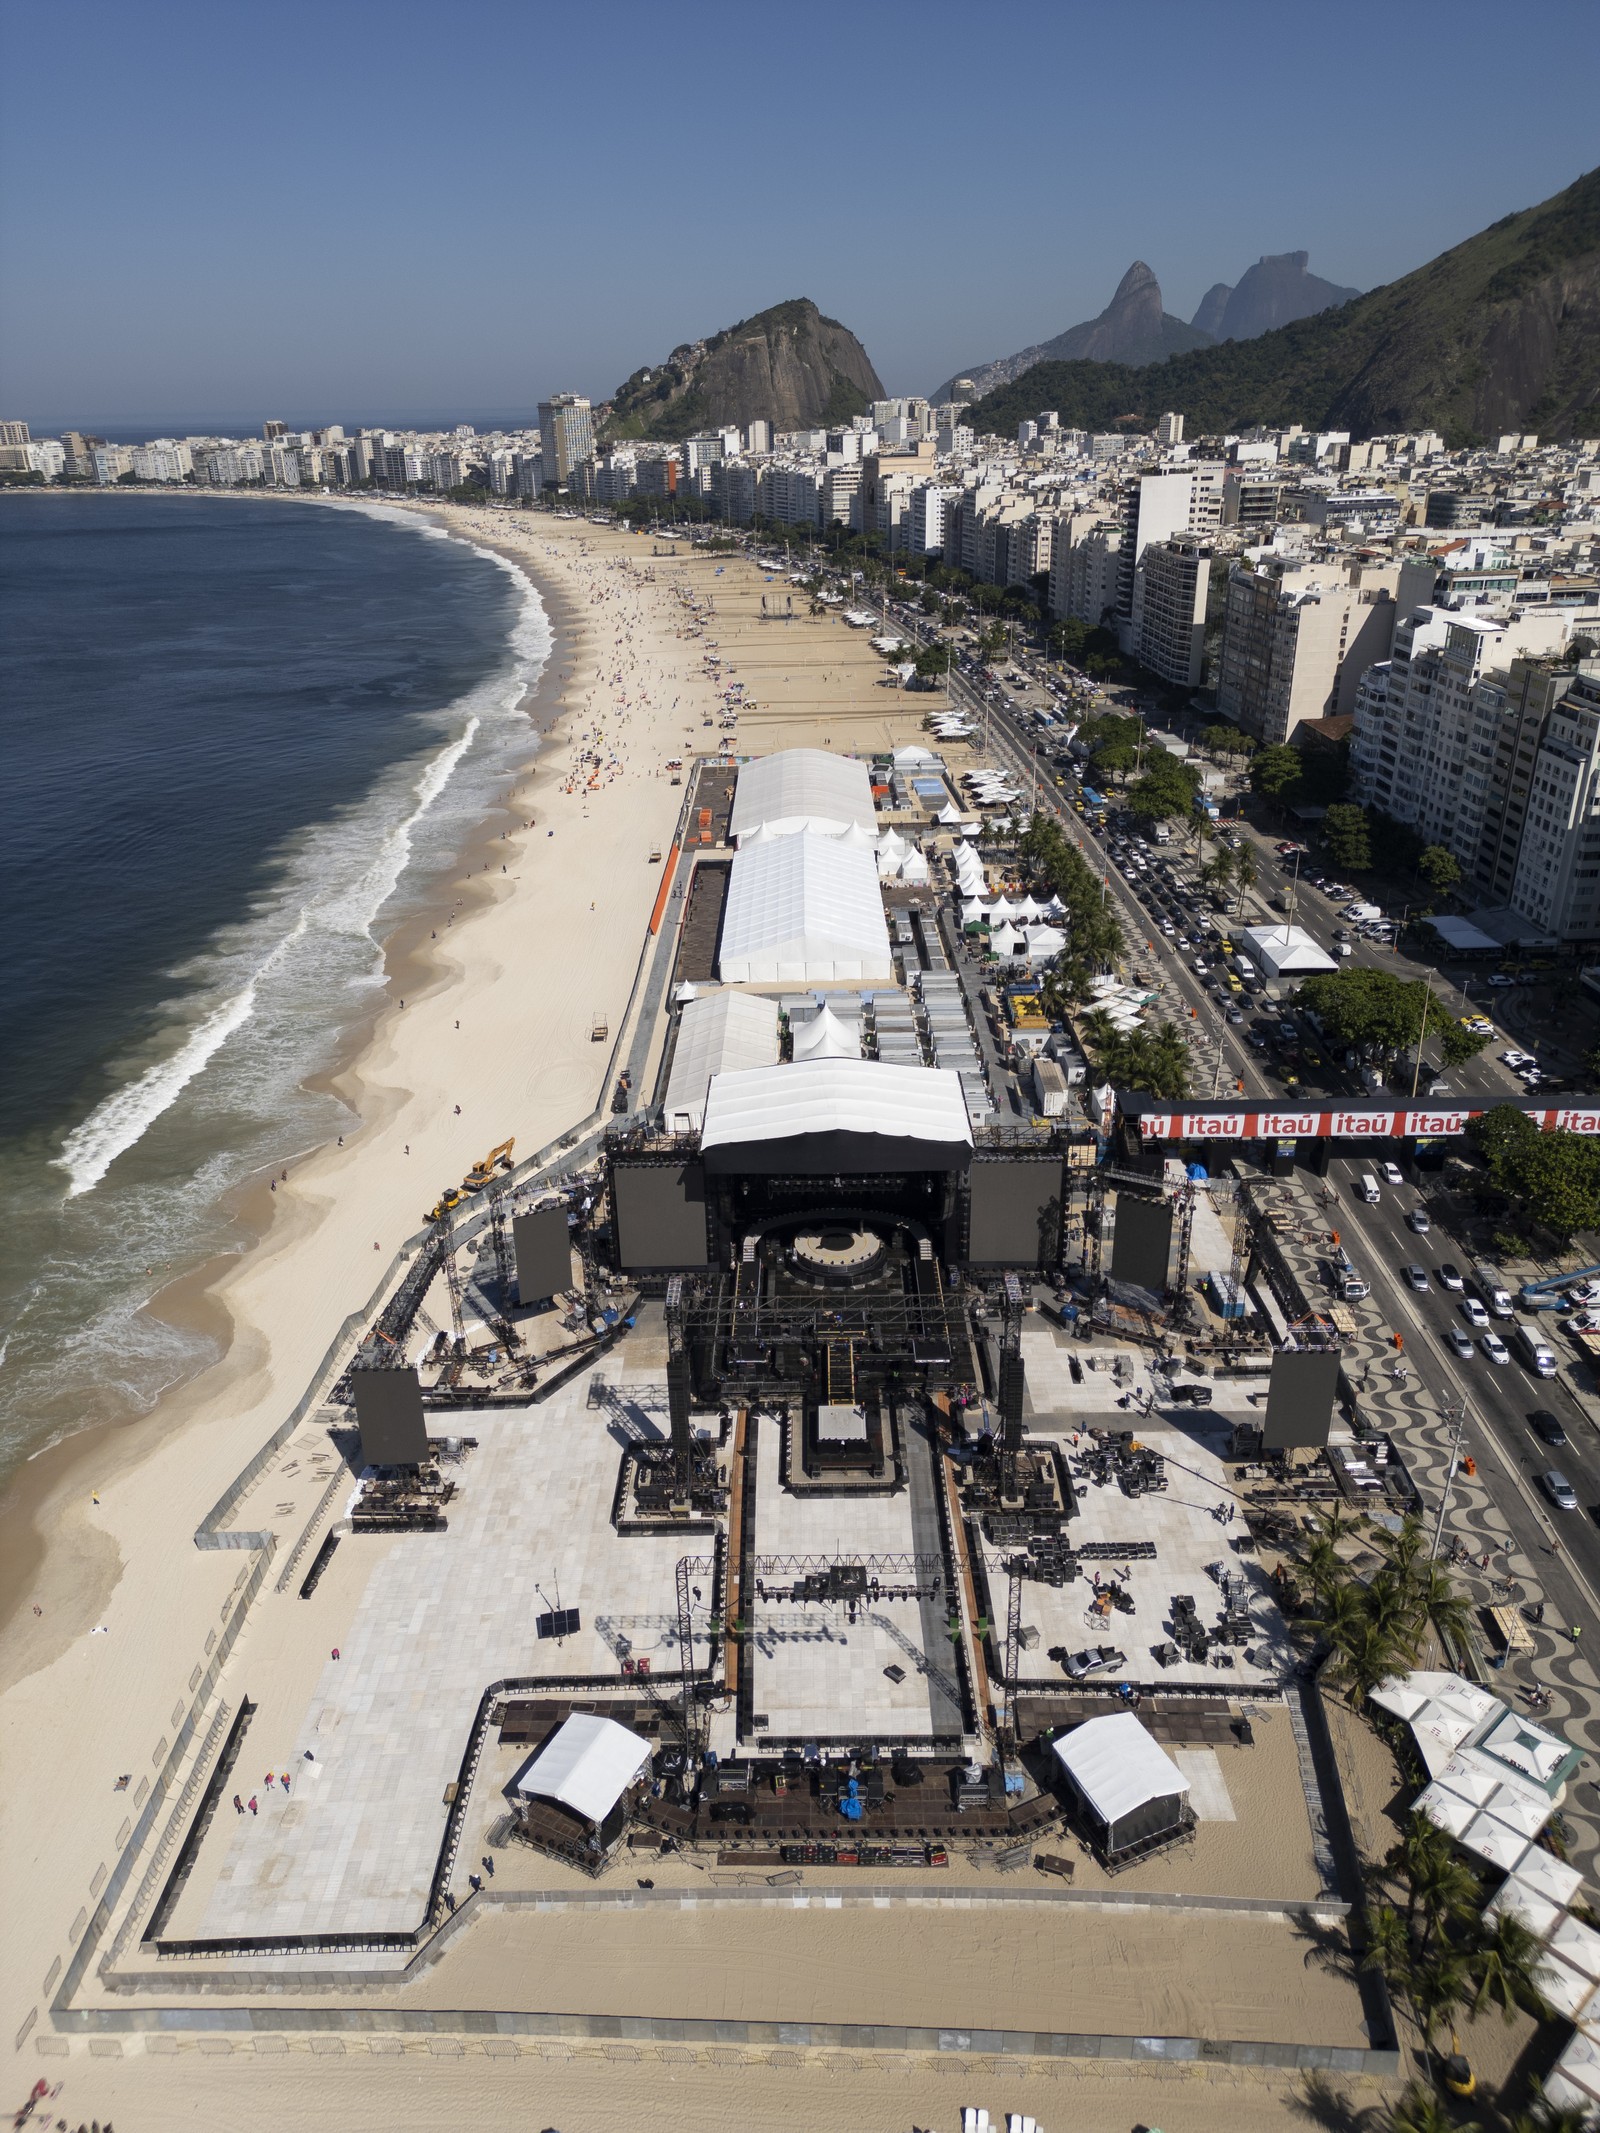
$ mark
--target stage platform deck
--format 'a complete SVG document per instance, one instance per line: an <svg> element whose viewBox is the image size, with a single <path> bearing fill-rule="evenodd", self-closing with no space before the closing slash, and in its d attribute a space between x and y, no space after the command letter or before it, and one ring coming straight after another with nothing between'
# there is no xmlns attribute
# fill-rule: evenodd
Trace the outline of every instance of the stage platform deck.
<svg viewBox="0 0 1600 2133"><path fill-rule="evenodd" d="M751 1740L888 1736L912 1740L960 1734L959 1693L942 1679L954 1673L942 1627L947 1589L936 1602L882 1598L858 1603L761 1601L751 1587L746 1608L752 1624L752 1712L763 1720ZM893 1495L790 1495L781 1486L779 1425L763 1416L758 1426L755 1550L757 1556L851 1557L938 1552L937 1530L919 1516L920 1499L931 1494L925 1445L918 1437L907 1448L916 1470L909 1488ZM766 1585L796 1582L799 1571L763 1572ZM908 1572L893 1581L905 1587L915 1582ZM893 1666L904 1674L898 1683L884 1671Z"/></svg>

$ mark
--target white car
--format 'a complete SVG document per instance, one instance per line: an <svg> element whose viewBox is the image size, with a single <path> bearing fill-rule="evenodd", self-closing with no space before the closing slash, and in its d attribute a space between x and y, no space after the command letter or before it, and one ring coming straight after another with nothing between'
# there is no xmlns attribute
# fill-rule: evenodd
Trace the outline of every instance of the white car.
<svg viewBox="0 0 1600 2133"><path fill-rule="evenodd" d="M1398 1165L1391 1161L1386 1161L1381 1166L1383 1175L1386 1182L1393 1187L1401 1187L1404 1182L1402 1173Z"/></svg>
<svg viewBox="0 0 1600 2133"><path fill-rule="evenodd" d="M1498 989L1514 987L1516 981L1511 975L1501 972L1491 973L1487 980L1489 987Z"/></svg>
<svg viewBox="0 0 1600 2133"><path fill-rule="evenodd" d="M1586 1280L1578 1283L1564 1292L1566 1299L1575 1306L1584 1307L1600 1305L1600 1281Z"/></svg>
<svg viewBox="0 0 1600 2133"><path fill-rule="evenodd" d="M1431 1221L1426 1209L1419 1206L1407 1211L1405 1218L1408 1227L1416 1234L1428 1234L1431 1229Z"/></svg>
<svg viewBox="0 0 1600 2133"><path fill-rule="evenodd" d="M1510 1358L1509 1351L1499 1335L1493 1331L1482 1334L1480 1341L1481 1348L1491 1361L1498 1365L1509 1365Z"/></svg>
<svg viewBox="0 0 1600 2133"><path fill-rule="evenodd" d="M1576 1312L1562 1321L1565 1330L1572 1333L1593 1333L1600 1332L1600 1310L1589 1309Z"/></svg>
<svg viewBox="0 0 1600 2133"><path fill-rule="evenodd" d="M1537 1063L1533 1055L1517 1049L1508 1049L1500 1055L1501 1061L1514 1072L1520 1072L1524 1069Z"/></svg>
<svg viewBox="0 0 1600 2133"><path fill-rule="evenodd" d="M1484 1305L1476 1297L1464 1297L1459 1309L1469 1325L1479 1330L1489 1327L1489 1315Z"/></svg>

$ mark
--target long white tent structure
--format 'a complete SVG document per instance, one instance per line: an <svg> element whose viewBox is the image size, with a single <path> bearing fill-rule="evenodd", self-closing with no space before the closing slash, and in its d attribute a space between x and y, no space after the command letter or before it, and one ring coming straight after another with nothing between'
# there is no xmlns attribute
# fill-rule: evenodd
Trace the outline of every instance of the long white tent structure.
<svg viewBox="0 0 1600 2133"><path fill-rule="evenodd" d="M719 969L725 984L809 984L836 981L891 982L894 969L874 849L844 838L802 830L758 842L734 856L722 926Z"/></svg>
<svg viewBox="0 0 1600 2133"><path fill-rule="evenodd" d="M779 1016L777 1002L760 995L725 991L701 995L687 1002L681 1016L664 1103L665 1126L669 1132L698 1131L703 1119L709 1082L720 1073L775 1065L779 1057Z"/></svg>
<svg viewBox="0 0 1600 2133"><path fill-rule="evenodd" d="M876 834L876 818L870 775L865 763L817 749L798 748L748 762L739 772L729 831L736 845L762 828L770 835L786 835L808 830L836 836L854 826Z"/></svg>

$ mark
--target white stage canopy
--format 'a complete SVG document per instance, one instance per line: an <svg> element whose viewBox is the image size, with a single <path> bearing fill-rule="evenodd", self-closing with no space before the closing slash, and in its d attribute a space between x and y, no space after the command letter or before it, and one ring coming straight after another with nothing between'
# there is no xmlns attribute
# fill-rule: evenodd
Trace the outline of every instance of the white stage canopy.
<svg viewBox="0 0 1600 2133"><path fill-rule="evenodd" d="M668 1132L696 1131L702 1122L709 1081L718 1073L774 1065L779 1057L778 1006L773 1000L757 995L726 991L693 997L683 1009L664 1104L665 1120Z"/></svg>
<svg viewBox="0 0 1600 2133"><path fill-rule="evenodd" d="M518 1780L518 1791L559 1802L591 1824L601 1823L648 1764L652 1753L649 1744L609 1718L576 1712L567 1718Z"/></svg>
<svg viewBox="0 0 1600 2133"><path fill-rule="evenodd" d="M1500 952L1503 944L1465 918L1450 916L1434 916L1425 921L1448 946L1462 952Z"/></svg>
<svg viewBox="0 0 1600 2133"><path fill-rule="evenodd" d="M815 1057L774 1069L725 1074L711 1082L701 1136L701 1149L710 1171L758 1169L828 1175L840 1170L963 1169L971 1158L972 1130L957 1072L847 1058Z"/></svg>
<svg viewBox="0 0 1600 2133"><path fill-rule="evenodd" d="M760 827L781 836L808 829L836 835L855 824L875 834L877 826L869 770L862 762L814 749L793 749L756 759L740 768L729 830L736 845Z"/></svg>
<svg viewBox="0 0 1600 2133"><path fill-rule="evenodd" d="M720 974L726 983L805 984L834 981L892 981L894 972L875 854L870 847L846 844L841 837L800 832L762 840L735 856L731 869L720 951Z"/></svg>

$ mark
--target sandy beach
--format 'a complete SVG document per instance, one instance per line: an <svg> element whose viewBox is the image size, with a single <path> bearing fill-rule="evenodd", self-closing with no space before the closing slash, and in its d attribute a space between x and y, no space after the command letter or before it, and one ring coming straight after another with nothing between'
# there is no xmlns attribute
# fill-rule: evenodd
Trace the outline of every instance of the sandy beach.
<svg viewBox="0 0 1600 2133"><path fill-rule="evenodd" d="M204 1316L226 1336L225 1359L136 1422L71 1438L29 1463L0 1510L0 1731L8 1780L0 1797L0 1864L9 1918L0 1981L0 2035L36 2031L18 2063L32 2063L48 2031L46 1977L68 1956L205 1660L246 1558L193 1547L196 1523L302 1395L341 1319L364 1304L375 1281L443 1185L509 1134L526 1153L552 1140L597 1104L610 1050L589 1040L595 1015L620 1016L632 984L681 798L666 763L716 745L717 690L736 678L747 687L738 745L751 753L803 742L843 749L875 748L917 733L926 702L882 687L883 666L863 640L830 617L762 622L763 575L747 562L677 546L538 515L450 511L451 530L524 564L546 598L556 645L530 714L546 737L531 768L482 828L442 903L386 940L388 991L365 1048L335 1079L361 1125L253 1191L247 1213L261 1233L254 1247L163 1294L157 1309ZM688 639L681 586L716 604L703 641ZM724 665L713 683L703 656L713 642Z"/></svg>

